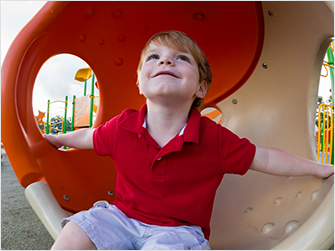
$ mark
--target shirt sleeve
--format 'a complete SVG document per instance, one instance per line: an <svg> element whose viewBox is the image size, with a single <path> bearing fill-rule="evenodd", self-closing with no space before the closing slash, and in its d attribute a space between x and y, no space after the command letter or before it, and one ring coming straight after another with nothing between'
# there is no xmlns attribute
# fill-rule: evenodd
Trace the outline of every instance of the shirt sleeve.
<svg viewBox="0 0 335 251"><path fill-rule="evenodd" d="M256 146L249 141L249 140L245 138L241 138L226 128L219 125L222 128L218 128L219 132L219 156L221 167L223 173L235 174L244 175L249 169L251 165L255 155L256 150Z"/></svg>
<svg viewBox="0 0 335 251"><path fill-rule="evenodd" d="M95 152L100 156L105 156L110 155L112 158L114 151L116 139L116 132L117 124L119 116L116 116L104 124L100 125L94 132L93 137L93 144Z"/></svg>

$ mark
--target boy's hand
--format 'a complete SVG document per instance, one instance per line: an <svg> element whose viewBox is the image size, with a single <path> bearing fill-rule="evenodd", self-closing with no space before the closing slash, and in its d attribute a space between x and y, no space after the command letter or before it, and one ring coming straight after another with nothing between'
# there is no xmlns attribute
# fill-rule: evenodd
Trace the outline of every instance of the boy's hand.
<svg viewBox="0 0 335 251"><path fill-rule="evenodd" d="M82 129L65 134L61 134L56 136L54 135L43 135L44 138L52 145L57 148L59 148L62 146L66 146L70 148L83 149L93 149L93 133L95 129L96 128L85 128L83 129Z"/></svg>
<svg viewBox="0 0 335 251"><path fill-rule="evenodd" d="M321 178L327 178L334 174L334 167L333 165L325 164L319 164L319 173L315 175L314 176L314 177Z"/></svg>
<svg viewBox="0 0 335 251"><path fill-rule="evenodd" d="M57 136L53 135L48 135L44 134L43 137L52 145L56 148L58 149L59 148L63 146L63 145L58 142L57 140Z"/></svg>

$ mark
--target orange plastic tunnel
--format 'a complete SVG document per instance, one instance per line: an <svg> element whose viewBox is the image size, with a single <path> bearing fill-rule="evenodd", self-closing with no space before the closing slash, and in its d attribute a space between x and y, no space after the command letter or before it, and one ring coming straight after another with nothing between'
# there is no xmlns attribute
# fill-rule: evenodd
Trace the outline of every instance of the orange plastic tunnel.
<svg viewBox="0 0 335 251"><path fill-rule="evenodd" d="M306 158L316 160L313 135L318 83L324 54L334 34L334 5L329 2L158 2L71 1L67 2L48 2L22 30L15 39L8 51L1 72L1 122L2 138L8 157L21 185L28 189L36 184L43 184L35 191L31 188L32 194L41 192L47 185L48 197L36 197L34 209L46 226L45 213L35 205L51 199L56 203L52 212L74 213L91 207L94 201L101 200L114 201L116 173L113 162L109 157L98 157L93 150L72 150L64 151L55 149L42 137L33 114L32 97L36 76L44 63L53 56L65 53L75 55L87 62L94 72L99 83L100 101L97 117L93 127L100 125L127 108L139 109L145 101L138 93L136 85L136 70L142 48L148 39L157 32L165 30L179 30L191 36L203 50L210 63L214 77L205 101L205 107L217 108L222 114L221 123L242 137L246 137L259 146L276 147ZM226 176L218 191L211 224L212 232L210 242L212 249L290 249L323 248L333 245L334 222L333 177L323 180L311 177L274 177L249 171L245 177Z"/></svg>

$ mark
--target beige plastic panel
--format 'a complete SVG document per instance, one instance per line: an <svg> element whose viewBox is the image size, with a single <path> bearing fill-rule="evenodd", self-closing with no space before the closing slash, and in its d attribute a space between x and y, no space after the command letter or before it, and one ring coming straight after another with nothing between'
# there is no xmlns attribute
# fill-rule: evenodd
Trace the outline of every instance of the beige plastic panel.
<svg viewBox="0 0 335 251"><path fill-rule="evenodd" d="M257 67L251 77L243 87L226 99L217 104L223 115L222 124L242 137L247 137L258 146L275 147L309 159L316 160L313 134L319 78L323 59L334 32L334 4L321 2L270 2L262 2L265 25L264 47ZM212 231L210 241L212 249L311 249L328 248L333 244L334 216L333 176L326 180L309 177L277 177L250 171L243 177L227 175L217 193L211 225ZM262 66L263 62L267 65L266 69ZM231 101L237 99L236 105ZM268 14L272 10L273 16Z"/></svg>
<svg viewBox="0 0 335 251"><path fill-rule="evenodd" d="M61 208L52 193L49 187L46 183L42 182L36 182L28 186L25 190L25 195L33 209L48 231L54 240L55 240L61 231L61 227L60 223L62 219L73 214L66 211Z"/></svg>

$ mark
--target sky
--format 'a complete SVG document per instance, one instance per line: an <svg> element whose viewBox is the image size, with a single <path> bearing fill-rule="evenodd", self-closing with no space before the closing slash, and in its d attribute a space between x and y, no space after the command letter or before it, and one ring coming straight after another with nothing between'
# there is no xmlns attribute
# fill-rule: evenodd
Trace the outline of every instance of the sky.
<svg viewBox="0 0 335 251"><path fill-rule="evenodd" d="M33 99L33 104L34 114L37 115L39 110L46 113L48 98L51 102L58 100L64 100L66 95L67 95L69 99L68 116L72 114L72 108L73 94L80 98L84 93L84 84L75 80L74 79L76 73L79 69L89 67L84 61L77 57L63 54L64 55L58 55L48 60L42 67L37 77L34 88ZM11 43L20 31L47 1L1 1L1 65ZM328 90L331 88L330 76L326 77L328 78L320 77L319 95L324 97L326 101L332 93ZM64 107L64 103L56 103L51 105L50 111L51 115L55 115L59 114L63 116ZM89 80L87 91L89 95L91 88L91 81ZM98 96L99 92L95 88L95 95ZM322 74L326 74L324 68L322 70Z"/></svg>
<svg viewBox="0 0 335 251"><path fill-rule="evenodd" d="M74 78L76 73L79 69L89 67L86 62L75 56L67 54L62 54L54 57L45 62L37 76L34 87L33 98L33 106L34 114L38 116L38 110L46 112L48 99L51 102L59 100L64 101L66 96L68 96L68 110L67 117L72 116L72 110L73 94L78 98L84 95L84 84L75 80ZM2 64L8 49L16 36L20 31L33 17L42 7L47 1L1 1L1 64ZM50 111L51 116L59 115L64 116L64 108L65 104L60 102L51 104ZM88 79L87 94L90 94L91 90L91 79ZM99 96L99 91L95 87L95 96Z"/></svg>

